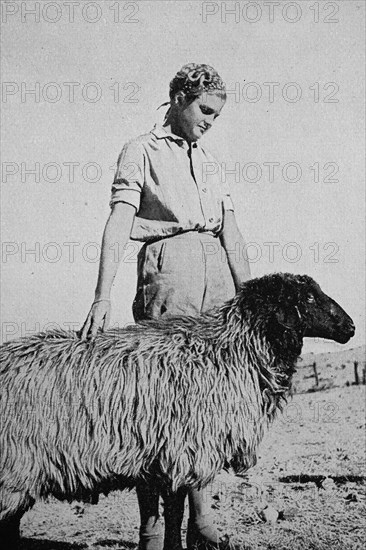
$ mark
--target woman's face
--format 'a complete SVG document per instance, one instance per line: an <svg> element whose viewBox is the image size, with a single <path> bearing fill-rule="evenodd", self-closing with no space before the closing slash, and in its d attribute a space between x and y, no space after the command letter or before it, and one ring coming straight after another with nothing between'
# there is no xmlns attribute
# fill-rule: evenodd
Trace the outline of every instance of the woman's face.
<svg viewBox="0 0 366 550"><path fill-rule="evenodd" d="M215 93L209 93L205 92L190 102L182 95L177 98L177 121L183 137L188 141L196 141L211 128L214 121L219 115L226 101Z"/></svg>

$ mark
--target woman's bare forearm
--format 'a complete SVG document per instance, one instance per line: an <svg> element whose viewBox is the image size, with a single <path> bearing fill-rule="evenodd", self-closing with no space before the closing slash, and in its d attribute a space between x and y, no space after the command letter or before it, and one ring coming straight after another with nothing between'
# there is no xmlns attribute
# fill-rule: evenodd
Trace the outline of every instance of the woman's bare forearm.
<svg viewBox="0 0 366 550"><path fill-rule="evenodd" d="M95 300L107 300L110 298L111 288L124 252L125 246L129 239L134 218L136 211L134 207L126 203L115 204L106 224L103 236L102 243L98 279L95 294Z"/></svg>
<svg viewBox="0 0 366 550"><path fill-rule="evenodd" d="M243 282L251 278L250 266L246 252L246 247L244 239L236 223L234 212L230 211L226 211L224 215L224 221L223 228L220 239L223 246L227 254L228 262L236 289L238 289Z"/></svg>

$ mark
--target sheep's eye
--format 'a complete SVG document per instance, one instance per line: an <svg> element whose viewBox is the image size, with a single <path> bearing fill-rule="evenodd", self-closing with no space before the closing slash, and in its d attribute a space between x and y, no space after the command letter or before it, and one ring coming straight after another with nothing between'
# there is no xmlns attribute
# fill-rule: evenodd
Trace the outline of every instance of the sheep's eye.
<svg viewBox="0 0 366 550"><path fill-rule="evenodd" d="M307 303L313 303L315 302L315 298L313 294L308 294L307 299Z"/></svg>

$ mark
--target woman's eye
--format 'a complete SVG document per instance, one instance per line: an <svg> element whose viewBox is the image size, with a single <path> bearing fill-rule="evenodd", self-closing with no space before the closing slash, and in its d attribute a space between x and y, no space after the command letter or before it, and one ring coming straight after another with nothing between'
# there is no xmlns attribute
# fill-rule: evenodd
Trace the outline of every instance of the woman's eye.
<svg viewBox="0 0 366 550"><path fill-rule="evenodd" d="M310 293L307 297L307 302L310 303L314 303L315 301L315 297L311 294Z"/></svg>

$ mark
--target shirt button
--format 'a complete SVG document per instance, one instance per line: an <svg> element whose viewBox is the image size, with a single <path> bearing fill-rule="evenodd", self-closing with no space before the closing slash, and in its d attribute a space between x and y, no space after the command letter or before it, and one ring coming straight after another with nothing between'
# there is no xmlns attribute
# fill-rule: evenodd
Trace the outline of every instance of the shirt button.
<svg viewBox="0 0 366 550"><path fill-rule="evenodd" d="M209 221L211 224L214 220L214 218L212 217L211 218L210 216Z"/></svg>
<svg viewBox="0 0 366 550"><path fill-rule="evenodd" d="M202 188L202 192L205 193L207 192L207 188Z"/></svg>

